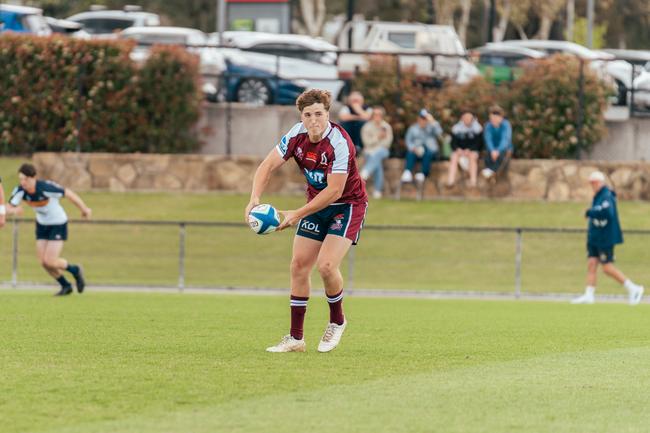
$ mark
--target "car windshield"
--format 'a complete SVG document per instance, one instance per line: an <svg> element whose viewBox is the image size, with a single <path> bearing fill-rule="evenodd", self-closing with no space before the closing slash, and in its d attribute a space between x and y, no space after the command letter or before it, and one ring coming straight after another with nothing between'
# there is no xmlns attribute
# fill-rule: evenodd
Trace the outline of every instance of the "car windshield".
<svg viewBox="0 0 650 433"><path fill-rule="evenodd" d="M80 20L78 21L84 25L84 30L91 34L108 34L125 29L134 25L134 20L126 18L121 19L113 18L89 18Z"/></svg>

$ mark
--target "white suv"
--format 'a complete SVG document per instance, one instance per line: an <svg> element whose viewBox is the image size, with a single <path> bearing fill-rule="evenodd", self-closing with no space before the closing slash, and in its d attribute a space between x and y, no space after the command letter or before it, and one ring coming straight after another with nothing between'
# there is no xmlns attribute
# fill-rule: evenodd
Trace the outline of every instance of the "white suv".
<svg viewBox="0 0 650 433"><path fill-rule="evenodd" d="M116 38L118 32L130 27L160 26L160 17L156 14L142 11L139 7L128 6L123 10L93 10L81 13L68 17L67 20L78 22L84 25L83 30L91 35L92 38Z"/></svg>

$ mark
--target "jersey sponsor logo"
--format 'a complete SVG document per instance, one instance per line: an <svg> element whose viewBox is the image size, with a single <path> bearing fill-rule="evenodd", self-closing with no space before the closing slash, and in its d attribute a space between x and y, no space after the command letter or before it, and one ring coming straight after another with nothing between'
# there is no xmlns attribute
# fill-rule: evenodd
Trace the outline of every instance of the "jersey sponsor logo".
<svg viewBox="0 0 650 433"><path fill-rule="evenodd" d="M303 220L300 225L301 230L303 230L317 234L321 233L320 232L319 224L306 220Z"/></svg>
<svg viewBox="0 0 650 433"><path fill-rule="evenodd" d="M323 165L327 165L328 161L327 159L327 155L324 153L322 154L321 155L321 159L320 163Z"/></svg>
<svg viewBox="0 0 650 433"><path fill-rule="evenodd" d="M345 214L339 214L333 217L334 221L334 222L330 227L331 230L340 231L343 227L343 221L345 217Z"/></svg>
<svg viewBox="0 0 650 433"><path fill-rule="evenodd" d="M304 167L304 174L309 184L315 188L320 190L326 188L327 184L324 171L320 170L313 170L311 171Z"/></svg>
<svg viewBox="0 0 650 433"><path fill-rule="evenodd" d="M316 162L317 158L317 154L314 152L307 152L306 156L306 160L314 162Z"/></svg>

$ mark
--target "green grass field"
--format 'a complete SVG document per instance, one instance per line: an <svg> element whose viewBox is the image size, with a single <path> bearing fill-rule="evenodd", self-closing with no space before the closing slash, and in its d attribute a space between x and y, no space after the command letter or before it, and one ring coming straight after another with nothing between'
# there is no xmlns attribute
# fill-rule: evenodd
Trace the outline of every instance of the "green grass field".
<svg viewBox="0 0 650 433"><path fill-rule="evenodd" d="M477 233L378 231L369 228L363 232L360 244L355 249L354 287L376 289L509 292L514 289L515 233ZM94 226L76 224L71 226L71 238L66 246L65 257L84 263L90 282L98 284L176 285L178 281L178 228L154 226ZM292 234L287 232L255 237L242 222L241 228L218 228L188 227L187 232L186 284L193 286L287 287ZM433 201L421 202L371 201L367 225L418 225L534 227L585 227L583 212L589 203L557 203L490 201ZM94 192L82 194L94 211L94 219L241 222L247 196L230 194L130 193L124 194ZM533 293L567 293L583 290L585 266L584 234L526 234L524 238L522 290ZM648 235L630 235L623 246L617 249L617 260L623 270L641 283L650 285L650 268L646 264ZM21 224L20 229L19 281L50 282L34 259L32 224ZM649 229L650 202L621 202L620 210L623 227L629 229ZM0 230L0 281L11 280L11 229ZM16 182L15 171L21 160L13 158L0 158L0 169L7 191ZM305 199L294 196L271 196L266 199L280 209L299 207ZM602 278L599 293L622 293L619 286ZM79 213L64 200L71 217L77 218ZM315 288L320 286L319 278L314 278Z"/></svg>
<svg viewBox="0 0 650 433"><path fill-rule="evenodd" d="M650 383L648 332L650 325L650 307L613 304L583 306L549 303L348 298L345 302L349 326L339 348L327 355L315 352L327 316L324 298L312 298L306 320L307 354L268 354L263 351L287 330L287 298L118 293L89 293L58 300L43 292L0 291L0 366L0 415L3 433L118 433L181 432L186 433L249 432L282 433L296 429L307 432L433 432L620 433L647 432L650 416L644 405Z"/></svg>

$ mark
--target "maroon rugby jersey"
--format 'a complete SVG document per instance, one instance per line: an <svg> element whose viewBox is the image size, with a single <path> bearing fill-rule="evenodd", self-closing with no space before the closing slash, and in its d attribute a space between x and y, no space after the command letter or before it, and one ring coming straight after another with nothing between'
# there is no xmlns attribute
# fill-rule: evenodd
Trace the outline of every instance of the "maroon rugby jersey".
<svg viewBox="0 0 650 433"><path fill-rule="evenodd" d="M342 195L336 203L364 204L368 201L364 183L359 174L355 158L356 150L348 134L340 125L330 122L323 135L322 139L317 143L311 143L307 131L301 121L293 127L281 140L276 147L277 150L284 160L289 160L292 156L305 176L308 183L307 195L309 202L322 190L327 186L327 176L331 173L344 173L349 174Z"/></svg>

